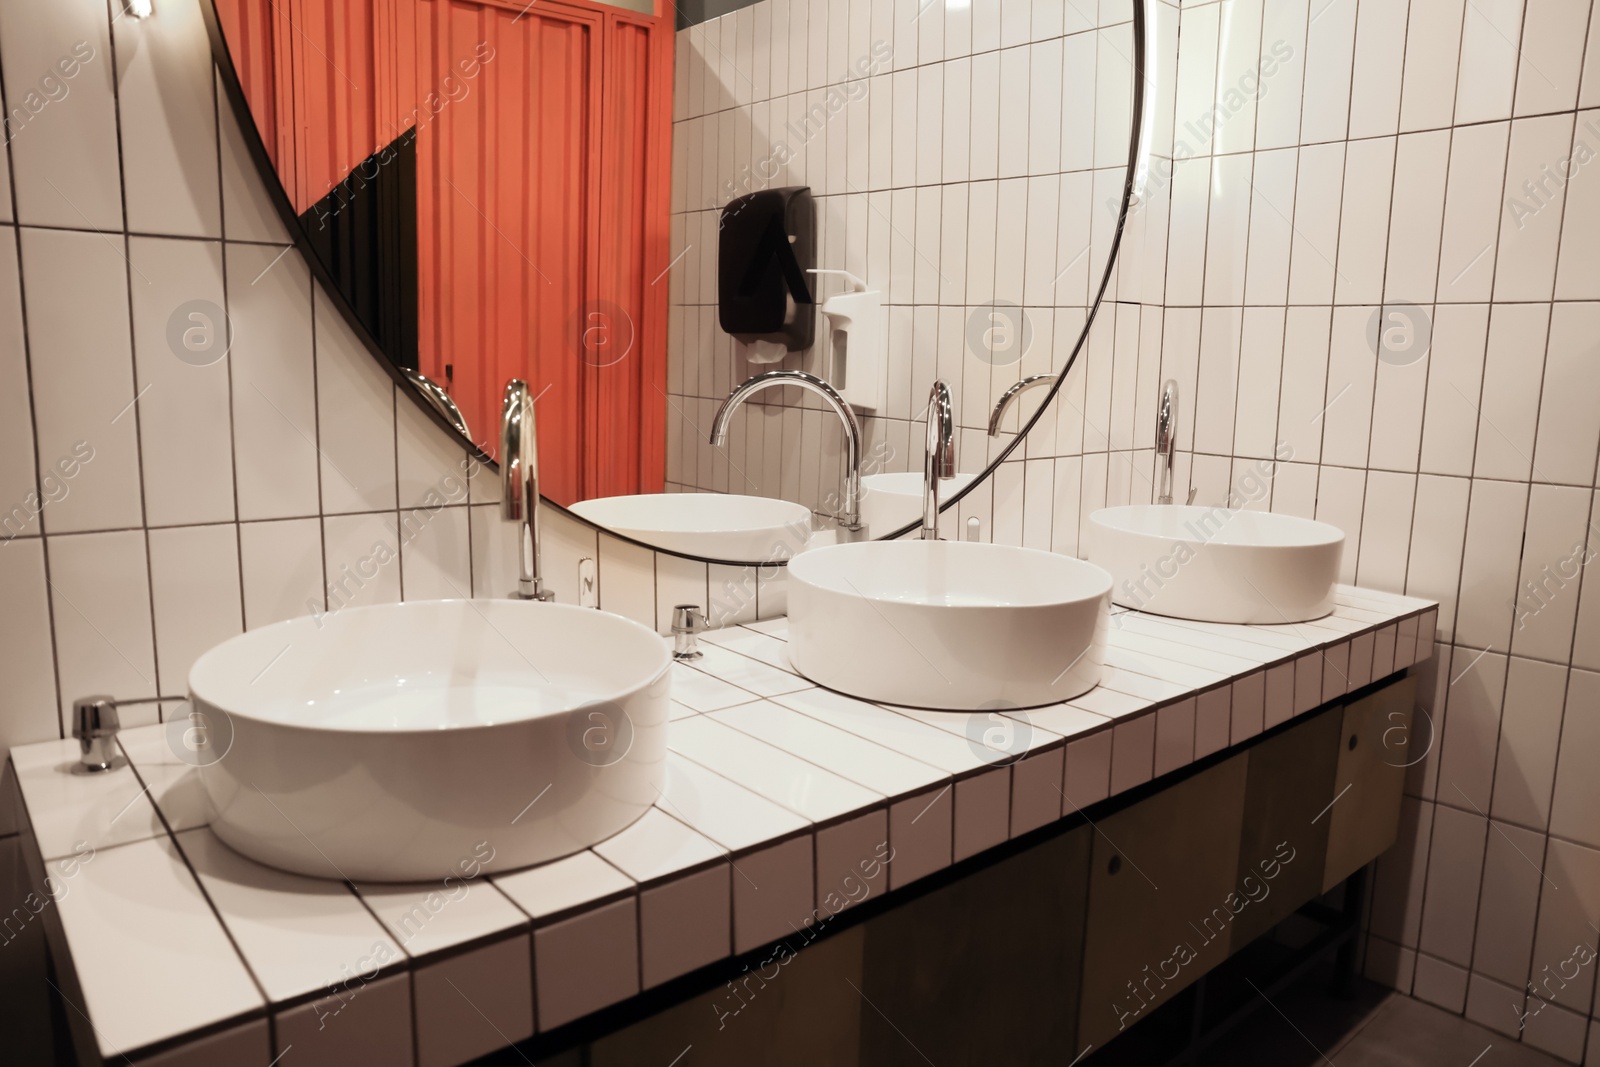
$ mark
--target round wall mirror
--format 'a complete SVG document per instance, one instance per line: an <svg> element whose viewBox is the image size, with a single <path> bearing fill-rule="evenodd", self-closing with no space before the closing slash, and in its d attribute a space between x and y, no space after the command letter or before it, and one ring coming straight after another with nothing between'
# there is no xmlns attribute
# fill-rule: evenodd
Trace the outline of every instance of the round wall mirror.
<svg viewBox="0 0 1600 1067"><path fill-rule="evenodd" d="M944 510L981 488L1054 400L1105 299L1133 194L1145 113L1143 5L1131 0L1022 5L987 19L983 3L764 0L708 22L678 27L666 0L338 0L215 0L206 6L219 67L253 154L298 245L336 306L412 399L491 462L501 458L507 410L531 414L541 496L586 522L662 550L718 562L779 562L817 541L906 535L924 519L927 425L947 418L955 447L935 483ZM982 529L946 518L944 536L990 538ZM527 386L515 404L506 389L513 379Z"/></svg>

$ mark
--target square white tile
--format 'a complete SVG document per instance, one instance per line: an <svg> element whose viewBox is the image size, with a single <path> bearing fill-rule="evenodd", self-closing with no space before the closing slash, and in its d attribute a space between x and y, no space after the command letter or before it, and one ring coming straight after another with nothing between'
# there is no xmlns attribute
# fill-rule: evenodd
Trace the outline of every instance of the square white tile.
<svg viewBox="0 0 1600 1067"><path fill-rule="evenodd" d="M296 1059L315 1067L335 1067L357 1061L381 1067L403 1067L413 1063L410 974L397 974L363 983L360 987L276 1013L274 1024L278 1040L277 1055L293 1047Z"/></svg>
<svg viewBox="0 0 1600 1067"><path fill-rule="evenodd" d="M816 836L816 907L819 917L826 919L888 889L888 869L894 861L894 850L890 840L887 812L879 808L818 830Z"/></svg>
<svg viewBox="0 0 1600 1067"><path fill-rule="evenodd" d="M1000 767L959 780L955 784L955 807L952 838L952 860L958 862L1007 840L1009 831L1011 776L1009 768Z"/></svg>
<svg viewBox="0 0 1600 1067"><path fill-rule="evenodd" d="M53 537L49 539L50 578L63 723L75 699L104 693L122 701L158 696L146 542L140 531L126 531Z"/></svg>
<svg viewBox="0 0 1600 1067"><path fill-rule="evenodd" d="M449 1067L531 1037L534 1032L534 1005L529 936L523 933L416 969L413 975L418 1064L430 1067Z"/></svg>
<svg viewBox="0 0 1600 1067"><path fill-rule="evenodd" d="M815 903L814 840L806 833L733 859L732 867L733 951L742 954L762 944L790 935L812 917Z"/></svg>
<svg viewBox="0 0 1600 1067"><path fill-rule="evenodd" d="M732 869L725 863L640 891L641 965L643 987L647 989L728 956L730 950Z"/></svg>
<svg viewBox="0 0 1600 1067"><path fill-rule="evenodd" d="M1062 815L1065 756L1065 746L1059 746L1029 755L1011 765L1012 779L1010 835L1014 838L1055 821Z"/></svg>
<svg viewBox="0 0 1600 1067"><path fill-rule="evenodd" d="M947 784L889 805L890 843L894 850L894 861L889 867L889 884L891 889L897 889L949 865L952 857L954 812L956 800L953 783Z"/></svg>
<svg viewBox="0 0 1600 1067"><path fill-rule="evenodd" d="M637 898L630 896L589 912L552 923L534 931L534 969L538 1026L542 1033L636 994L640 989Z"/></svg>

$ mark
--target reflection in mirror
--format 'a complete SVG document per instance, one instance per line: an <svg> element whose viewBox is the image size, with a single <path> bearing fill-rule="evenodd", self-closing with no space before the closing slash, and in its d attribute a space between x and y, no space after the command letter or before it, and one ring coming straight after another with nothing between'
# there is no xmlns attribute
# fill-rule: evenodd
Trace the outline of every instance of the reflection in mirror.
<svg viewBox="0 0 1600 1067"><path fill-rule="evenodd" d="M365 330L393 365L424 375L455 402L480 449L495 454L502 389L511 377L527 380L537 400L544 494L557 502L663 488L667 286L650 284L666 268L673 30L668 18L601 4L480 0L215 0L223 36L266 152L311 249Z"/></svg>
<svg viewBox="0 0 1600 1067"><path fill-rule="evenodd" d="M991 537L992 489L981 477L1055 394L1055 378L1082 343L1119 234L1135 118L1135 1L1026 5L1019 20L976 5L930 0L908 22L899 6L762 1L676 32L665 0L652 13L581 0L215 0L223 44L273 170L327 281L414 394L491 456L499 452L501 390L512 377L528 381L536 416L542 494L594 524L672 551L720 560L781 560L820 540L886 536L923 522L927 396L936 378L950 386L955 463L937 486L946 537ZM1039 422L1042 454L1057 454L1068 428L1090 435L1074 410ZM1060 384L1064 405L1084 396L1082 367Z"/></svg>
<svg viewBox="0 0 1600 1067"><path fill-rule="evenodd" d="M415 388L424 401L441 415L458 433L470 440L472 436L470 428L461 409L447 391L432 379L411 368L402 368L403 375Z"/></svg>

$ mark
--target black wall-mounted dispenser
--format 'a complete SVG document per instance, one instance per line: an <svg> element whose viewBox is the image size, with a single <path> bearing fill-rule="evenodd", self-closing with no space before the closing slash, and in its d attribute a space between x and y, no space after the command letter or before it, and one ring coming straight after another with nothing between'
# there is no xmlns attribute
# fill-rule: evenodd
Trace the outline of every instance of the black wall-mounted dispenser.
<svg viewBox="0 0 1600 1067"><path fill-rule="evenodd" d="M816 226L814 201L809 187L786 187L757 191L734 199L725 206L720 219L718 289L719 321L723 330L744 343L772 342L795 352L810 347L814 339L816 310L808 271L816 265Z"/></svg>

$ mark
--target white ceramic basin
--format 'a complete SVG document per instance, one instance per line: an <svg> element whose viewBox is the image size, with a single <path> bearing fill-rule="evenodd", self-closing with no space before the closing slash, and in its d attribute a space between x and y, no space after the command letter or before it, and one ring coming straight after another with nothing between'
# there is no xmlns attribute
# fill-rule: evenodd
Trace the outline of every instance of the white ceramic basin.
<svg viewBox="0 0 1600 1067"><path fill-rule="evenodd" d="M215 808L212 830L234 849L265 864L313 876L384 881L437 880L473 864L500 871L560 857L598 842L632 823L656 800L664 768L670 656L663 641L647 628L615 615L573 607L508 601L429 601L351 609L269 625L228 640L199 658L189 675L190 696L206 727L198 762L204 788Z"/></svg>
<svg viewBox="0 0 1600 1067"><path fill-rule="evenodd" d="M789 563L789 652L795 668L818 684L867 700L945 710L1040 706L1076 697L1098 684L1103 666L1111 577L1094 565L1054 553L980 543L876 540L807 551Z"/></svg>
<svg viewBox="0 0 1600 1067"><path fill-rule="evenodd" d="M675 493L606 497L577 502L570 509L584 519L647 544L692 555L739 562L760 562L785 559L802 551L810 535L812 514L804 505L773 498L712 493Z"/></svg>
<svg viewBox="0 0 1600 1067"><path fill-rule="evenodd" d="M1158 614L1196 620L1243 624L1298 622L1320 617L1333 610L1332 591L1338 576L1344 533L1334 526L1298 517L1246 510L1173 505L1134 505L1097 510L1089 518L1087 557L1113 574L1113 598L1118 604Z"/></svg>
<svg viewBox="0 0 1600 1067"><path fill-rule="evenodd" d="M882 473L863 476L862 481L861 514L867 537L883 537L912 522L920 521L923 501L924 477L922 472L909 473ZM976 474L958 474L953 478L940 480L940 502L947 501L973 481Z"/></svg>

